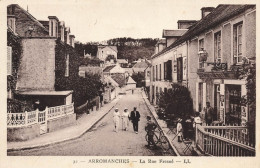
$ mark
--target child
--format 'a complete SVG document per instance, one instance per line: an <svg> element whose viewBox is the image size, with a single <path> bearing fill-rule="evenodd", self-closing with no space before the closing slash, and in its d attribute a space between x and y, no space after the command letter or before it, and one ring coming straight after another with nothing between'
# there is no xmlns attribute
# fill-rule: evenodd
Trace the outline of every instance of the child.
<svg viewBox="0 0 260 168"><path fill-rule="evenodd" d="M178 122L177 125L177 130L178 138L178 142L182 142L181 137L182 139L182 130L183 132L182 127L182 123L181 125L182 120L180 117L177 122Z"/></svg>
<svg viewBox="0 0 260 168"><path fill-rule="evenodd" d="M200 113L198 111L197 113L196 111L194 120L193 124L193 128L196 128L197 126L197 124L202 125L202 122L200 116L199 117Z"/></svg>

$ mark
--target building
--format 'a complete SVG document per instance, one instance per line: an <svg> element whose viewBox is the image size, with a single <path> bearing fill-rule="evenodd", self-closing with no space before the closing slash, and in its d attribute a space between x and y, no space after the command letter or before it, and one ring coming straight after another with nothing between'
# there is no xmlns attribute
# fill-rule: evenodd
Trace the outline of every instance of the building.
<svg viewBox="0 0 260 168"><path fill-rule="evenodd" d="M117 64L118 64L123 68L127 68L128 66L128 60L126 59L117 59Z"/></svg>
<svg viewBox="0 0 260 168"><path fill-rule="evenodd" d="M28 103L34 103L34 101L39 100L45 106L51 107L54 106L72 103L72 90L65 86L66 82L67 81L78 75L77 55L74 49L74 40L75 36L71 35L69 27L65 27L65 23L61 21L55 16L49 16L47 21L39 21L28 12L16 4L7 6L8 44L8 65L10 70L15 70L12 72L8 72L9 79L13 78L15 82L12 89L9 92L9 98L25 101ZM14 45L13 39L19 39L18 49ZM51 101L55 99L57 101Z"/></svg>
<svg viewBox="0 0 260 168"><path fill-rule="evenodd" d="M237 72L242 66L242 64L253 64L256 57L256 9L255 5L219 5L215 8L211 7L201 8L202 18L198 21L187 27L187 31L175 39L171 38L167 41L172 44L152 56L152 70L150 91L150 100L156 105L156 95L162 91L170 88L172 83L178 83L186 86L190 90L193 101L194 110L201 111L206 106L206 102L210 102L211 106L214 107L215 115L213 119L227 124L246 125L250 114L247 106L239 101L247 92L246 85L246 80L238 78ZM178 28L182 27L181 22L178 22ZM164 31L163 34L169 34Z"/></svg>
<svg viewBox="0 0 260 168"><path fill-rule="evenodd" d="M103 46L98 46L97 54L97 58L103 61L106 67L107 66L112 65L116 63L117 59L117 52L118 54L117 47L115 46L107 46L107 45L105 46L101 45Z"/></svg>
<svg viewBox="0 0 260 168"><path fill-rule="evenodd" d="M126 90L135 90L136 88L136 83L132 78L130 75L127 80L126 86Z"/></svg>

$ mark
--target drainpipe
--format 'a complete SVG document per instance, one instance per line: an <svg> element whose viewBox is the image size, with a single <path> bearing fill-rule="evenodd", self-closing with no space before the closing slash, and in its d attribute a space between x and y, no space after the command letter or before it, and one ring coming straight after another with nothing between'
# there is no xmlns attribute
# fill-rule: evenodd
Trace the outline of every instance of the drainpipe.
<svg viewBox="0 0 260 168"><path fill-rule="evenodd" d="M187 60L186 64L187 68L186 66L187 70L187 73L186 71L187 76L186 81L187 79L187 85L186 83L188 89L189 83L188 85L189 81L188 75L189 77L188 73L189 75L189 69L188 71L189 65L188 67L189 57L189 41L186 41L187 47L187 57L186 55L187 59L186 62Z"/></svg>

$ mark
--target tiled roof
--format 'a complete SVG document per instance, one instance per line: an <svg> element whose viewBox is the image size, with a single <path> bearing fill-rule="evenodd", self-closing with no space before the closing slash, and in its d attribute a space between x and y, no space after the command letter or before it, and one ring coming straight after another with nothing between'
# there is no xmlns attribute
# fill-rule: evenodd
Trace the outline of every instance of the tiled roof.
<svg viewBox="0 0 260 168"><path fill-rule="evenodd" d="M100 45L99 44L98 49L102 49L106 47L108 47L112 49L116 52L118 52L117 47L118 46L112 46L104 45Z"/></svg>
<svg viewBox="0 0 260 168"><path fill-rule="evenodd" d="M180 44L196 36L205 31L210 29L215 26L241 13L250 8L254 8L256 6L254 5L218 5L215 10L214 10L209 14L192 26L190 28L185 34L168 47L164 49L160 52L152 56L153 58L158 56L166 52Z"/></svg>
<svg viewBox="0 0 260 168"><path fill-rule="evenodd" d="M119 87L123 87L121 86L125 85L125 83L126 83L124 74L114 74L110 77L119 84Z"/></svg>
<svg viewBox="0 0 260 168"><path fill-rule="evenodd" d="M105 72L110 72L110 70L111 70L117 65L111 65L113 66L108 66L102 71Z"/></svg>
<svg viewBox="0 0 260 168"><path fill-rule="evenodd" d="M188 29L178 29L174 30L163 30L163 36L162 34L163 38L168 37L179 37L183 35L187 30Z"/></svg>

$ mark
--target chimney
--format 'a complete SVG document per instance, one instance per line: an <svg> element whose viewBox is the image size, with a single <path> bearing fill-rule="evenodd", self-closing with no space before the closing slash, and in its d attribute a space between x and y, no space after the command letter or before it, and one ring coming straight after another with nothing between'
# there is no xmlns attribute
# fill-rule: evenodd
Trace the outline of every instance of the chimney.
<svg viewBox="0 0 260 168"><path fill-rule="evenodd" d="M197 22L197 20L196 20L178 20L177 25L178 23L178 29L190 29L188 28Z"/></svg>
<svg viewBox="0 0 260 168"><path fill-rule="evenodd" d="M55 16L50 16L48 17L49 19L49 36L54 37L58 37L58 25L59 21L57 17Z"/></svg>
<svg viewBox="0 0 260 168"><path fill-rule="evenodd" d="M69 36L70 32L70 28L69 27L65 27L65 37L64 35L65 42L66 44L70 44L70 37Z"/></svg>
<svg viewBox="0 0 260 168"><path fill-rule="evenodd" d="M74 48L75 47L75 43L74 42L75 36L73 35L69 35L70 41L70 45Z"/></svg>
<svg viewBox="0 0 260 168"><path fill-rule="evenodd" d="M213 7L203 7L202 9L201 7L202 18L203 18L213 11L215 8Z"/></svg>
<svg viewBox="0 0 260 168"><path fill-rule="evenodd" d="M60 27L59 32L59 36L62 42L66 41L65 40L64 35L65 37L65 22L64 21L60 21L60 26L59 24Z"/></svg>

